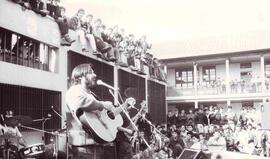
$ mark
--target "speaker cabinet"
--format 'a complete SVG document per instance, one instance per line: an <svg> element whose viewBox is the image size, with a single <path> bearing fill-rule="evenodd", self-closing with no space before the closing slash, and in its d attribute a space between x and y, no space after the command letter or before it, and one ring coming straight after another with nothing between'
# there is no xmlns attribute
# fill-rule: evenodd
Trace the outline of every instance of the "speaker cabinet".
<svg viewBox="0 0 270 159"><path fill-rule="evenodd" d="M267 102L263 103L260 105L261 109L261 113L262 125L262 129L270 129L270 123L269 121L270 117L269 119L270 109L270 102Z"/></svg>
<svg viewBox="0 0 270 159"><path fill-rule="evenodd" d="M184 149L183 151L178 158L179 159L208 159L210 158L201 151L199 150L188 149Z"/></svg>

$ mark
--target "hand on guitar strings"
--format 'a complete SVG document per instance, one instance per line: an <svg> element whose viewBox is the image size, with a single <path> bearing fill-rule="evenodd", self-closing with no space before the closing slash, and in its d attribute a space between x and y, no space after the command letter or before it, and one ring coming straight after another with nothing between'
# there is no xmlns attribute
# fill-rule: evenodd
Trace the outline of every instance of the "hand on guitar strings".
<svg viewBox="0 0 270 159"><path fill-rule="evenodd" d="M136 100L134 98L130 97L125 100L125 104L129 105L128 106L128 107L133 108L134 108L135 104L136 104Z"/></svg>
<svg viewBox="0 0 270 159"><path fill-rule="evenodd" d="M113 111L115 107L114 106L112 103L113 102L107 101L103 101L102 104L103 108L109 111Z"/></svg>

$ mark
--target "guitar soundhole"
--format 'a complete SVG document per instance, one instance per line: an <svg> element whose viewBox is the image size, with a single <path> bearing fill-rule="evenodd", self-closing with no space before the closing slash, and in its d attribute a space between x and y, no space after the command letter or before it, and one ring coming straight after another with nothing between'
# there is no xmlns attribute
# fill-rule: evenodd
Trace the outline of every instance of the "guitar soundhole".
<svg viewBox="0 0 270 159"><path fill-rule="evenodd" d="M115 120L115 117L113 113L114 112L108 111L107 110L107 114L109 118L113 120L114 118Z"/></svg>

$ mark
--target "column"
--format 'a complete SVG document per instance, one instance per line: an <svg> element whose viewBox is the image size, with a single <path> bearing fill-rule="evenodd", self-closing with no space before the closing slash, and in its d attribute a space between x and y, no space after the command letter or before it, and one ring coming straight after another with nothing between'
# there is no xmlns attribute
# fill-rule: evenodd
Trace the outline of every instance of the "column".
<svg viewBox="0 0 270 159"><path fill-rule="evenodd" d="M261 55L260 58L260 76L261 86L262 92L265 92L266 88L265 83L265 68L264 55Z"/></svg>
<svg viewBox="0 0 270 159"><path fill-rule="evenodd" d="M198 101L194 101L195 109L199 108L198 107Z"/></svg>
<svg viewBox="0 0 270 159"><path fill-rule="evenodd" d="M227 100L227 107L231 105L231 101L229 100Z"/></svg>
<svg viewBox="0 0 270 159"><path fill-rule="evenodd" d="M164 72L167 76L167 67L168 66L164 65Z"/></svg>
<svg viewBox="0 0 270 159"><path fill-rule="evenodd" d="M148 103L149 99L148 88L148 80L149 79L145 78L145 100L147 104L148 108L148 110L150 110L149 107L149 101Z"/></svg>
<svg viewBox="0 0 270 159"><path fill-rule="evenodd" d="M193 66L194 78L194 82L195 96L197 96L198 88L197 86L198 82L197 68L197 63L195 62L193 62Z"/></svg>
<svg viewBox="0 0 270 159"><path fill-rule="evenodd" d="M225 62L226 76L225 80L226 86L226 94L229 94L231 90L230 89L230 76L229 63L229 59L226 59Z"/></svg>
<svg viewBox="0 0 270 159"><path fill-rule="evenodd" d="M116 90L118 91L114 91L114 97L115 95L114 104L117 105L118 103L118 92L119 90L118 79L119 81L118 76L118 69L115 65L114 67L114 86L115 90Z"/></svg>

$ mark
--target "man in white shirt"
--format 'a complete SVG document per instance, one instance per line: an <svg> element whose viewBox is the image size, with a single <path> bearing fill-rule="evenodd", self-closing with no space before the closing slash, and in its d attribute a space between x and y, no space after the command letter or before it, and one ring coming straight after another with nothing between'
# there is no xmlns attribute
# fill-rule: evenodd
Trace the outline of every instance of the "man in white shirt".
<svg viewBox="0 0 270 159"><path fill-rule="evenodd" d="M93 140L93 136L90 136L89 133L85 132L80 123L78 117L85 111L87 112L100 111L104 109L111 111L114 109L112 102L108 101L100 101L96 99L95 94L90 90L96 85L96 75L90 64L80 64L73 69L72 76L72 85L67 92L66 99L67 105L69 109L67 115L67 119L70 136L70 144L77 148L73 151L77 152L74 154L76 159L78 158L82 159L88 155L80 156L81 152L85 152L88 154L96 151L96 150L85 147L91 145L95 144L95 141Z"/></svg>
<svg viewBox="0 0 270 159"><path fill-rule="evenodd" d="M226 150L226 142L225 137L223 137L219 131L216 131L213 136L209 138L208 145L211 146L211 148L209 146L210 151L212 149L210 148L214 149L219 150Z"/></svg>

